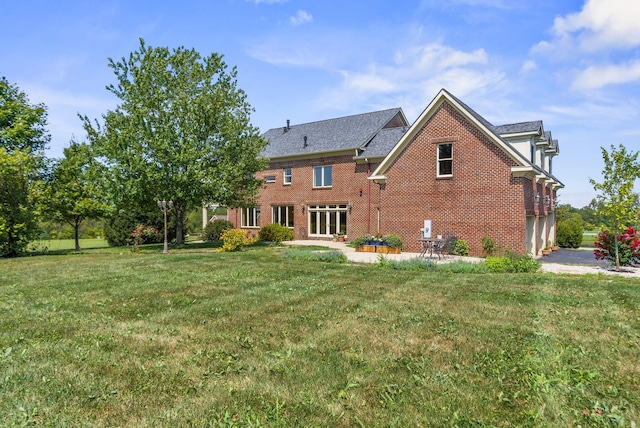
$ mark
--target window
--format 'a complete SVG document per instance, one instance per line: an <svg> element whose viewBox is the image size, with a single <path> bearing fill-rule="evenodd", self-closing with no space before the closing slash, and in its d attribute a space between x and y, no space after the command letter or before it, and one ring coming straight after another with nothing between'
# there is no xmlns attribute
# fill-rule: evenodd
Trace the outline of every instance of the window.
<svg viewBox="0 0 640 428"><path fill-rule="evenodd" d="M341 205L313 205L309 206L309 236L328 237L337 234L346 234L347 230L347 204Z"/></svg>
<svg viewBox="0 0 640 428"><path fill-rule="evenodd" d="M290 205L286 206L272 206L272 223L276 223L286 227L293 228L294 226L294 205Z"/></svg>
<svg viewBox="0 0 640 428"><path fill-rule="evenodd" d="M291 184L292 180L292 169L290 168L286 168L284 169L283 170L283 184Z"/></svg>
<svg viewBox="0 0 640 428"><path fill-rule="evenodd" d="M259 227L260 211L260 207L256 207L252 208L241 208L241 227Z"/></svg>
<svg viewBox="0 0 640 428"><path fill-rule="evenodd" d="M313 187L332 187L332 168L331 164L326 166L320 166L314 167L314 181Z"/></svg>
<svg viewBox="0 0 640 428"><path fill-rule="evenodd" d="M275 183L276 181L276 176L267 176L265 179L266 183Z"/></svg>
<svg viewBox="0 0 640 428"><path fill-rule="evenodd" d="M438 167L437 176L440 177L448 177L452 176L452 143L447 143L438 145L437 156Z"/></svg>

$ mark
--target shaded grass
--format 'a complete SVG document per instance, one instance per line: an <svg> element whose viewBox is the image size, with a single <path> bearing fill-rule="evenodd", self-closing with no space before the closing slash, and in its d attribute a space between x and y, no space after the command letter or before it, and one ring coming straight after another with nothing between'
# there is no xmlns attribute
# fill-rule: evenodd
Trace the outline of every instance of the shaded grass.
<svg viewBox="0 0 640 428"><path fill-rule="evenodd" d="M402 271L357 265L309 262L284 257L279 247L255 247L241 253L211 253L211 247L188 245L169 254L98 251L92 253L0 260L0 413L6 426L34 423L56 426L574 426L625 426L639 421L640 281L607 276L567 276L544 274L470 274L435 271Z"/></svg>

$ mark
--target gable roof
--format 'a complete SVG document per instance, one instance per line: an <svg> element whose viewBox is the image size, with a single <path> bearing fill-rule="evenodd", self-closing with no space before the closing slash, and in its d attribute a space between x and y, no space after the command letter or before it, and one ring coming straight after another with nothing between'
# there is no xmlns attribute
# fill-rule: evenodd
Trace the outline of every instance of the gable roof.
<svg viewBox="0 0 640 428"><path fill-rule="evenodd" d="M380 130L359 155L353 158L356 160L361 160L380 158L385 157L393 148L406 132L409 129L408 126L401 126L403 127L387 128Z"/></svg>
<svg viewBox="0 0 640 428"><path fill-rule="evenodd" d="M515 134L530 134L530 133L542 135L544 131L542 121L538 120L539 121L533 121L523 122L512 124L507 124L494 127L496 133L501 136Z"/></svg>
<svg viewBox="0 0 640 428"><path fill-rule="evenodd" d="M403 124L408 124L400 107L385 110L337 118L271 129L262 135L269 142L260 155L267 158L276 158L300 156L314 154L336 152L366 148L386 125L399 121ZM375 143L373 149L378 150L379 142Z"/></svg>
<svg viewBox="0 0 640 428"><path fill-rule="evenodd" d="M501 137L498 131L500 127L495 127L480 115L445 89L441 89L439 92L384 159L368 179L382 181L386 180L385 173L395 160L443 103L447 102L455 108L509 156L517 164L512 169L512 173L519 175L526 175L530 176L539 175L547 176L556 181L550 174L542 170L525 157L507 141ZM506 125L507 129L531 129L537 121L535 122L524 122L520 124Z"/></svg>

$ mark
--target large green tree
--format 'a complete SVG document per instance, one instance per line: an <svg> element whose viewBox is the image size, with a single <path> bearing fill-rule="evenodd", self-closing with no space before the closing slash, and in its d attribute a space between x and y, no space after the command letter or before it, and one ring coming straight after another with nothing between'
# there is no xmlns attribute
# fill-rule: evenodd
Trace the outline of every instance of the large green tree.
<svg viewBox="0 0 640 428"><path fill-rule="evenodd" d="M27 150L35 153L43 151L50 140L50 136L46 130L47 109L43 104L30 105L27 95L16 86L9 83L5 77L0 77L0 146L5 148L10 153L16 150Z"/></svg>
<svg viewBox="0 0 640 428"><path fill-rule="evenodd" d="M120 61L108 60L118 83L107 87L121 102L114 111L108 111L103 117L105 123L91 122L86 116L82 117L90 140L111 174L113 195L116 202L134 201L141 206L149 206L157 199L173 200L176 220L176 241L182 244L184 219L190 207L208 203L237 206L254 198L260 184L252 175L266 167L266 162L258 156L265 144L258 131L250 122L251 108L243 91L237 87L237 69L229 70L221 55L213 54L204 58L194 50L182 47L172 50L147 46L141 39L139 49Z"/></svg>
<svg viewBox="0 0 640 428"><path fill-rule="evenodd" d="M30 241L34 239L37 232L37 225L35 213L35 198L39 189L37 176L38 170L38 160L23 150L16 150L9 154L4 147L0 147L0 254L4 257L15 257L24 251Z"/></svg>
<svg viewBox="0 0 640 428"><path fill-rule="evenodd" d="M20 254L34 237L37 230L37 224L35 220L35 196L41 192L41 178L45 165L43 151L51 138L46 131L46 109L43 104L32 105L24 92L20 91L18 87L9 83L5 77L0 77L0 253L7 258Z"/></svg>
<svg viewBox="0 0 640 428"><path fill-rule="evenodd" d="M54 163L49 181L45 188L41 202L42 211L48 214L54 219L70 224L74 228L75 249L80 251L79 238L80 226L85 219L98 218L105 212L106 208L101 193L99 182L101 165L94 158L88 145L72 141L69 147L64 149L64 157Z"/></svg>
<svg viewBox="0 0 640 428"><path fill-rule="evenodd" d="M598 193L596 199L597 213L607 219L615 240L615 258L616 270L620 271L620 263L618 243L618 237L628 225L633 224L637 218L639 201L638 194L634 192L634 183L640 176L640 163L638 163L638 152L628 151L622 144L616 149L612 144L609 151L601 147L604 164L602 184L590 178L590 182Z"/></svg>

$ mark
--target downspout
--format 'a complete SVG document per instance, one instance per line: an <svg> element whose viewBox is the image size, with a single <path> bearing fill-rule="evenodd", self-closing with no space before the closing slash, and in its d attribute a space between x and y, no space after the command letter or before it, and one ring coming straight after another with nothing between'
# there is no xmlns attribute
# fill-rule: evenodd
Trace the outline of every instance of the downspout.
<svg viewBox="0 0 640 428"><path fill-rule="evenodd" d="M367 234L370 234L371 208L371 180L368 179L368 205L367 226ZM368 176L369 178L371 174L370 163L368 163Z"/></svg>

